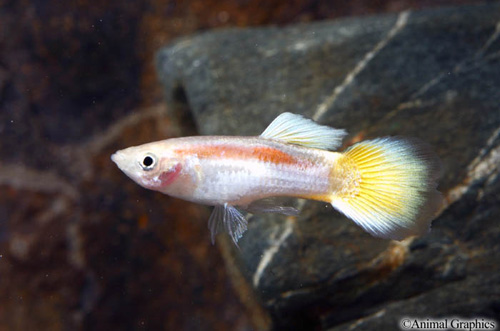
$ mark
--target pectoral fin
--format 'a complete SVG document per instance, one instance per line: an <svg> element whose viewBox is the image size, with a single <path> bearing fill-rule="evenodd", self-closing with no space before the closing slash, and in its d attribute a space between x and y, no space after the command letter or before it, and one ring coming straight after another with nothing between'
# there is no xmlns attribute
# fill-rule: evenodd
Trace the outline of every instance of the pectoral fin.
<svg viewBox="0 0 500 331"><path fill-rule="evenodd" d="M247 230L247 221L243 215L234 207L227 204L221 205L215 206L215 207L209 219L208 227L211 232L211 236L212 244L216 243L215 242L215 236L219 233L225 230L230 236L234 243L237 245L238 240L242 237L243 233Z"/></svg>

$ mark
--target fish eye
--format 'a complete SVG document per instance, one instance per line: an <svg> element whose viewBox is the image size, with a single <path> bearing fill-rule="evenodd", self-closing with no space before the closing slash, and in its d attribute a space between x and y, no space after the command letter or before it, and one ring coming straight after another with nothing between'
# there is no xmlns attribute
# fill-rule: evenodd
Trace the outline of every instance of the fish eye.
<svg viewBox="0 0 500 331"><path fill-rule="evenodd" d="M141 162L140 161L140 166L141 166L143 170L147 171L151 170L155 167L156 163L156 158L154 155L150 154L146 154L143 158Z"/></svg>

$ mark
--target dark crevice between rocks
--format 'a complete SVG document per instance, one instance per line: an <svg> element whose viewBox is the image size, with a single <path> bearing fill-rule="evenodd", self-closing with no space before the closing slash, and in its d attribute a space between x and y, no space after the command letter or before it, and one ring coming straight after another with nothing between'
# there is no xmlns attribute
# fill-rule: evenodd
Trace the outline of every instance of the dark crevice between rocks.
<svg viewBox="0 0 500 331"><path fill-rule="evenodd" d="M185 135L198 135L200 131L194 119L188 96L184 87L181 83L177 83L172 90L172 95L171 112L175 117L177 122L185 131Z"/></svg>

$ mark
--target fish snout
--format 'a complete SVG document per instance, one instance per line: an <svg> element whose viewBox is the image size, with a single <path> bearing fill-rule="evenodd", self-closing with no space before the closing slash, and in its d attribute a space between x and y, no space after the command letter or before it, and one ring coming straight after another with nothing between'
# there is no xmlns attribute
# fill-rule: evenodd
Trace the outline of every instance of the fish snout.
<svg viewBox="0 0 500 331"><path fill-rule="evenodd" d="M125 160L125 155L120 151L118 151L111 155L111 159L120 169L124 166Z"/></svg>

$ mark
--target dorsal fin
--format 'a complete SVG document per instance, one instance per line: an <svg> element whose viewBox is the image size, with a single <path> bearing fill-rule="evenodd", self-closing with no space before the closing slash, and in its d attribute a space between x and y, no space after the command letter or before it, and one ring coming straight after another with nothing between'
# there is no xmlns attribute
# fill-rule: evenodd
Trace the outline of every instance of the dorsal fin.
<svg viewBox="0 0 500 331"><path fill-rule="evenodd" d="M318 124L315 122L300 115L285 112L277 117L266 129L261 135L261 137L309 147L329 150L333 150L337 148L341 145L342 139L347 133L342 129L336 129L326 126Z"/></svg>

